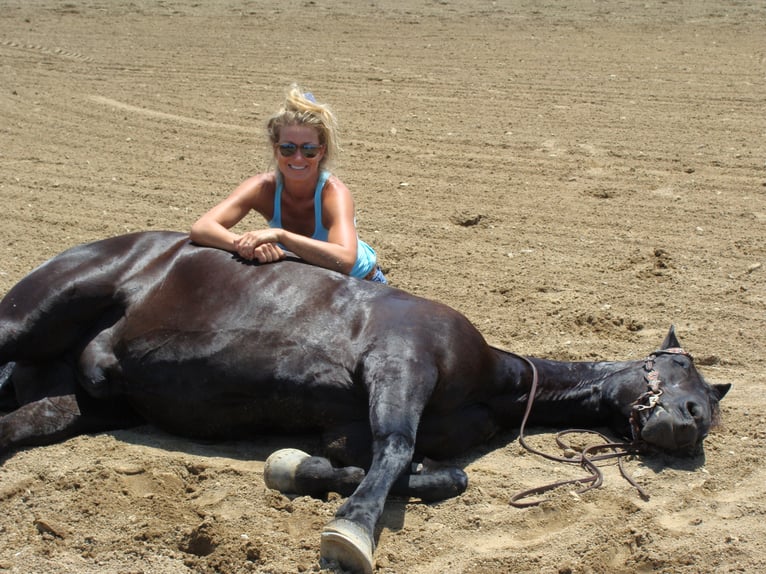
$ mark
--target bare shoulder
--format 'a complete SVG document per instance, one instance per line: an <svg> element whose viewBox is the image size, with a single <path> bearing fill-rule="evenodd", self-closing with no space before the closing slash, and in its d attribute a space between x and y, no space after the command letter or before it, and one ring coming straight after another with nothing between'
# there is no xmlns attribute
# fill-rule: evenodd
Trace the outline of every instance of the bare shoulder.
<svg viewBox="0 0 766 574"><path fill-rule="evenodd" d="M324 187L322 194L323 203L327 203L344 204L353 207L353 199L350 191L346 185L341 180L332 174L328 179Z"/></svg>
<svg viewBox="0 0 766 574"><path fill-rule="evenodd" d="M272 172L266 172L254 175L241 182L231 195L239 200L247 204L252 208L260 212L266 209L271 210L273 205L276 187L276 175Z"/></svg>
<svg viewBox="0 0 766 574"><path fill-rule="evenodd" d="M323 189L322 200L323 224L331 230L340 224L345 229L353 231L354 227L355 208L353 199L349 189L341 180L332 175Z"/></svg>
<svg viewBox="0 0 766 574"><path fill-rule="evenodd" d="M240 183L235 190L235 192L255 194L265 191L271 191L272 196L276 186L276 175L272 172L264 172L249 177Z"/></svg>

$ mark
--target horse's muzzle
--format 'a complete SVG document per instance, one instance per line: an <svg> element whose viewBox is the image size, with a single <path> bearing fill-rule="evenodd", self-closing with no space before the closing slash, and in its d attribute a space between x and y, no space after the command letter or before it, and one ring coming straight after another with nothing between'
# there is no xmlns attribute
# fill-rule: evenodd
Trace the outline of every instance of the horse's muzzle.
<svg viewBox="0 0 766 574"><path fill-rule="evenodd" d="M696 422L693 417L680 413L674 414L665 409L662 405L657 405L645 420L641 430L641 439L647 444L666 452L680 456L694 456L699 453L704 434L701 435Z"/></svg>

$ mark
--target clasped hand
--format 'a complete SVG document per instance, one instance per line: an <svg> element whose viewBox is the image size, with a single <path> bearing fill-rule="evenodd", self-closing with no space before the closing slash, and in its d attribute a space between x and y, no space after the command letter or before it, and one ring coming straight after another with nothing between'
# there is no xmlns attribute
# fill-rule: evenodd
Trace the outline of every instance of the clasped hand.
<svg viewBox="0 0 766 574"><path fill-rule="evenodd" d="M234 248L239 255L245 259L252 260L256 260L261 263L267 263L282 260L286 255L278 244L278 230L274 229L262 229L264 230L248 231L234 241Z"/></svg>

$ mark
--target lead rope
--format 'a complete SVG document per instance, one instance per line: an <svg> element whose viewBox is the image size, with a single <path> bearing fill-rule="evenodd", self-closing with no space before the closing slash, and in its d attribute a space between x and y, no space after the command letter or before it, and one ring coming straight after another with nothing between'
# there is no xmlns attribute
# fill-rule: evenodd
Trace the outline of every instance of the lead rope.
<svg viewBox="0 0 766 574"><path fill-rule="evenodd" d="M602 433L589 429L570 429L556 433L556 442L561 449L573 450L560 439L567 434L593 434L604 440L603 444L590 445L580 451L577 457L563 457L549 454L533 447L527 443L525 433L526 425L532 409L538 385L538 372L533 362L526 357L515 355L527 363L532 371L532 382L525 411L520 428L519 439L520 444L528 451L550 460L570 464L578 464L591 473L583 478L556 481L545 485L523 490L513 495L508 503L514 507L522 508L540 505L544 500L521 501L531 496L540 495L565 485L574 484L590 484L575 492L580 495L603 484L603 473L595 462L616 458L620 473L626 481L638 490L640 496L645 500L649 500L649 495L635 481L628 473L623 464L623 457L634 454L638 451L636 442L632 443L623 442L617 443L612 442ZM590 454L610 448L613 452L592 456Z"/></svg>

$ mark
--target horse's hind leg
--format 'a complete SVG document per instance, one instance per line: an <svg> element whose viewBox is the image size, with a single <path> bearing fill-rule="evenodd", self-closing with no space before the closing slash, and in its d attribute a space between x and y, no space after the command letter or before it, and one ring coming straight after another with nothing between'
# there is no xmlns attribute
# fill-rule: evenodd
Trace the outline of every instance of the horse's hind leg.
<svg viewBox="0 0 766 574"><path fill-rule="evenodd" d="M16 363L10 377L19 407L12 412L0 418L0 453L20 446L50 444L87 432L127 427L140 422L133 413L115 401L101 401L87 395L77 385L72 368L62 360L42 365L27 365Z"/></svg>
<svg viewBox="0 0 766 574"><path fill-rule="evenodd" d="M115 301L113 284L105 277L100 280L87 270L88 259L75 254L65 257L60 256L38 268L13 287L0 301L0 363L26 360L30 361L51 360L73 349L97 319L107 313L122 313L122 306Z"/></svg>
<svg viewBox="0 0 766 574"><path fill-rule="evenodd" d="M9 363L4 372L4 390L13 396L18 408L0 418L0 451L5 451L18 446L34 444L48 444L77 434L82 414L75 394L76 388L74 373L69 365L62 361L38 364Z"/></svg>
<svg viewBox="0 0 766 574"><path fill-rule="evenodd" d="M18 446L48 444L62 440L78 434L78 424L81 418L81 414L75 394L66 395L44 398L22 406L18 409L0 418L0 452L4 452Z"/></svg>

